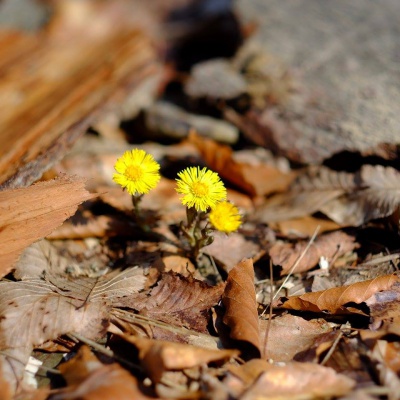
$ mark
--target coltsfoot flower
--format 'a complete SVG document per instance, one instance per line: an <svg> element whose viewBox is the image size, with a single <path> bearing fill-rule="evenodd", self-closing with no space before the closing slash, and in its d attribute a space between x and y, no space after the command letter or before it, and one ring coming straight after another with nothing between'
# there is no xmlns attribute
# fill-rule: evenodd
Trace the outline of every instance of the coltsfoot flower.
<svg viewBox="0 0 400 400"><path fill-rule="evenodd" d="M210 222L217 230L222 232L229 233L233 232L237 230L241 224L241 217L237 207L228 201L224 201L217 204L211 211L209 215Z"/></svg>
<svg viewBox="0 0 400 400"><path fill-rule="evenodd" d="M221 201L226 199L226 189L218 174L206 168L200 169L200 167L190 167L178 173L177 184L176 191L184 196L181 199L182 204L190 208L194 207L198 211L202 211L206 212L209 208L213 208Z"/></svg>
<svg viewBox="0 0 400 400"><path fill-rule="evenodd" d="M127 190L130 195L139 195L148 193L152 189L156 187L160 179L159 168L160 170L160 165L154 160L153 156L140 149L135 149L125 152L121 157L117 159L115 166L116 173L113 176L113 180Z"/></svg>

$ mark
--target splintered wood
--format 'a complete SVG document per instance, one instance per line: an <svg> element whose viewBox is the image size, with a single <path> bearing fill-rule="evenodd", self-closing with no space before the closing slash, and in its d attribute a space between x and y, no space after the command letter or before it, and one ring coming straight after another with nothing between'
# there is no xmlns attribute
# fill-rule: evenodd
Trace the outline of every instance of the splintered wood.
<svg viewBox="0 0 400 400"><path fill-rule="evenodd" d="M2 111L0 117L0 130L2 137L2 144L0 148L0 188L12 188L30 185L65 154L72 145L104 111L115 110L139 84L143 83L146 79L157 75L158 67L153 49L147 36L125 22L117 25L118 15L112 15L106 18L107 6L90 9L84 16L88 20L76 22L73 11L56 16L49 28L32 35L14 32L0 31L0 106Z"/></svg>

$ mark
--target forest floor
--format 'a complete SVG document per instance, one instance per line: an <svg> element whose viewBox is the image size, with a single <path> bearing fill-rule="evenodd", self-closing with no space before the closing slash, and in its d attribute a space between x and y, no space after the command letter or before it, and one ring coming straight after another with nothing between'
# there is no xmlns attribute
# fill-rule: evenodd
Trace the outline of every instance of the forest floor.
<svg viewBox="0 0 400 400"><path fill-rule="evenodd" d="M232 4L222 1L191 2L187 0L145 2L122 0L106 1L25 3L26 14L11 8L1 14L12 2L0 3L0 128L2 141L0 163L0 398L37 400L186 399L400 399L400 242L399 238L400 166L398 106L400 95L394 64L396 23L355 3L322 6L320 1L312 0L301 13L294 2L245 0ZM387 26L359 44L366 30L355 22L368 19L369 28ZM286 21L288 15L298 10L298 27ZM389 1L385 12L391 16L399 7ZM309 40L312 44L302 53L298 48ZM266 15L271 23L261 23L260 15Z"/></svg>

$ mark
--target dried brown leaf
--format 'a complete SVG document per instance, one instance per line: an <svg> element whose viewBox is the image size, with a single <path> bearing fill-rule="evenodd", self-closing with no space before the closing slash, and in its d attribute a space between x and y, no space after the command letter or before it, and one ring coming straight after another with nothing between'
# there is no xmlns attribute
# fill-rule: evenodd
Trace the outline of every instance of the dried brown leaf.
<svg viewBox="0 0 400 400"><path fill-rule="evenodd" d="M388 398L393 400L398 399L400 391L400 380L399 375L400 367L399 344L398 342L390 343L384 340L377 340L370 354L370 356L375 365L375 369L379 378L381 385L386 387L389 389Z"/></svg>
<svg viewBox="0 0 400 400"><path fill-rule="evenodd" d="M324 167L306 169L293 183L287 192L282 194L278 194L269 199L262 205L258 209L255 214L255 218L259 219L263 222L268 222L283 221L288 219L299 218L316 212L322 209L325 204L339 197L347 191L352 191L358 186L353 174L333 171Z"/></svg>
<svg viewBox="0 0 400 400"><path fill-rule="evenodd" d="M321 257L324 257L330 261L333 257L339 257L348 252L353 250L359 246L355 241L354 237L350 236L345 233L340 231L325 234L316 239L300 261L293 273L299 273L307 271L315 267L319 262ZM274 265L280 265L282 268L281 275L288 274L297 260L308 245L308 241L300 241L294 244L286 243L277 243L273 245L269 251L270 256Z"/></svg>
<svg viewBox="0 0 400 400"><path fill-rule="evenodd" d="M287 314L273 319L269 325L267 320L260 320L261 341L265 346L263 353L266 359L272 359L277 362L285 362L293 360L296 355L300 355L300 353L309 349L318 338L333 330L324 320L307 320L297 316ZM268 328L269 330L267 344L264 339Z"/></svg>
<svg viewBox="0 0 400 400"><path fill-rule="evenodd" d="M365 302L378 292L389 290L395 283L399 282L398 276L394 274L377 277L374 279L356 283L351 285L334 288L318 292L306 293L300 296L295 296L281 299L281 305L283 308L297 310L316 312L327 312L333 314L345 314L350 312L363 313L354 307L345 306L349 303L362 304L360 303Z"/></svg>
<svg viewBox="0 0 400 400"><path fill-rule="evenodd" d="M338 224L326 218L325 219L308 216L297 218L273 222L269 223L269 226L273 229L280 232L284 235L288 237L312 237L318 226L320 233L336 230L340 228Z"/></svg>
<svg viewBox="0 0 400 400"><path fill-rule="evenodd" d="M360 189L354 192L349 191L346 195L333 200L321 207L321 211L338 223L342 225L349 225L358 226L373 219L381 218L392 214L400 206L400 172L391 167L364 165L356 178L361 182Z"/></svg>
<svg viewBox="0 0 400 400"><path fill-rule="evenodd" d="M49 244L45 245L41 243L27 249L25 256L21 260L22 268L17 268L18 272L26 280L14 282L0 281L0 350L9 356L5 358L7 362L6 377L13 383L19 379L33 347L69 332L75 332L83 334L89 338L96 339L105 333L109 318L109 312L112 306L123 304L144 287L145 279L142 269L136 268L131 268L121 272L115 271L99 278L81 278L72 280L52 274L50 262L63 265L63 258L55 254ZM30 262L38 267L29 269Z"/></svg>
<svg viewBox="0 0 400 400"><path fill-rule="evenodd" d="M225 361L232 357L238 356L239 352L236 350L213 350L185 344L156 340L149 339L131 336L121 336L127 341L135 345L139 351L139 357L143 366L149 374L153 382L159 382L166 371L175 370L180 370L194 367L216 361Z"/></svg>
<svg viewBox="0 0 400 400"><path fill-rule="evenodd" d="M61 371L68 384L67 388L52 396L55 400L115 400L113 399L130 400L134 399L143 400L149 400L150 398L144 395L139 388L137 380L134 376L117 364L106 365L102 365L90 351L87 347L83 346L75 357L60 366Z"/></svg>
<svg viewBox="0 0 400 400"><path fill-rule="evenodd" d="M51 181L38 183L30 187L21 189L7 190L0 192L0 276L6 275L11 269L23 249L39 239L49 234L65 220L74 214L79 204L86 200L95 197L85 190L85 183L83 179L77 177L61 176Z"/></svg>
<svg viewBox="0 0 400 400"><path fill-rule="evenodd" d="M105 215L95 216L91 215L84 216L80 215L76 218L72 217L62 225L56 229L49 235L47 235L47 239L82 239L90 237L99 237L99 238L116 236L117 235L128 235L132 230L132 224L129 220L114 216Z"/></svg>
<svg viewBox="0 0 400 400"><path fill-rule="evenodd" d="M247 342L252 346L259 357L261 352L259 324L254 283L254 274L253 263L251 259L246 259L239 263L230 271L227 280L227 284L222 299L225 309L223 321L230 329L230 337L235 340Z"/></svg>
<svg viewBox="0 0 400 400"><path fill-rule="evenodd" d="M335 397L345 395L355 386L355 382L350 378L344 375L336 373L333 369L316 364L310 363L300 363L292 362L283 366L275 365L266 365L265 371L256 381L253 386L248 389L241 398L242 400L265 399L282 399L286 398L295 399L314 399Z"/></svg>
<svg viewBox="0 0 400 400"><path fill-rule="evenodd" d="M188 279L182 276L172 273L168 273L163 275L157 286L151 290L148 297L144 299L140 298L132 307L140 311L140 313L157 320L180 326L185 326L198 331L205 332L209 318L209 309L217 304L221 297L224 288L223 284L212 287L205 283L194 279Z"/></svg>
<svg viewBox="0 0 400 400"><path fill-rule="evenodd" d="M194 144L198 149L205 161L211 169L219 173L222 178L230 182L243 190L247 193L253 196L260 195L264 195L285 190L294 178L294 173L284 173L275 167L263 164L258 165L257 168L251 165L234 160L232 149L225 145L221 145L210 139L208 139L192 133L189 136L189 142Z"/></svg>
<svg viewBox="0 0 400 400"><path fill-rule="evenodd" d="M2 358L0 358L0 398L4 400L11 400L12 398L12 393L9 382L6 378L4 373L3 364L6 361Z"/></svg>
<svg viewBox="0 0 400 400"><path fill-rule="evenodd" d="M367 300L366 303L370 309L371 318L371 322L370 326L374 331L379 329L381 331L392 334L400 335L400 284L395 282L389 290L376 293Z"/></svg>
<svg viewBox="0 0 400 400"><path fill-rule="evenodd" d="M219 232L215 232L213 243L205 248L205 253L212 256L222 264L223 264L228 272L244 258L252 258L254 262L261 257L265 252L262 248L261 244L255 237L247 238L242 234L234 233L229 234L229 236L224 233Z"/></svg>

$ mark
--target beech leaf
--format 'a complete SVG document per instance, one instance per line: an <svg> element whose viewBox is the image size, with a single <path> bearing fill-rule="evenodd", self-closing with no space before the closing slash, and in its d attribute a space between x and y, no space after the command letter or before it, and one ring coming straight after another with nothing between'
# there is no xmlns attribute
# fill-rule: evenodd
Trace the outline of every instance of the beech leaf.
<svg viewBox="0 0 400 400"><path fill-rule="evenodd" d="M350 236L345 233L340 231L325 234L316 239L307 251L296 267L293 273L299 273L307 271L315 267L322 256L329 260L334 257L339 257L352 250L358 247L358 244L354 242L354 237ZM282 268L281 275L288 274L297 260L308 245L308 241L299 241L293 245L289 243L277 243L271 247L269 254L274 265L280 265Z"/></svg>
<svg viewBox="0 0 400 400"><path fill-rule="evenodd" d="M252 387L249 388L241 398L243 400L264 399L282 399L286 398L295 399L313 399L328 398L342 396L349 392L355 385L355 381L345 375L336 373L333 369L316 364L310 363L303 363L291 362L285 365L266 365L265 372L261 374Z"/></svg>
<svg viewBox="0 0 400 400"><path fill-rule="evenodd" d="M395 283L400 281L399 277L394 274L376 277L375 279L355 283L350 285L328 289L323 291L307 293L300 296L294 296L287 298L282 298L280 306L287 309L315 312L327 312L331 314L346 314L350 312L359 313L363 313L353 307L350 311L346 304L350 303L360 304L366 301L376 293L390 289Z"/></svg>
<svg viewBox="0 0 400 400"><path fill-rule="evenodd" d="M141 392L137 380L134 376L119 365L115 363L110 365L103 365L91 352L86 346L82 346L79 350L77 356L61 365L60 369L69 386L65 391L61 390L54 398L58 400L83 399L88 400L92 399L111 400L115 399L122 400L127 400L131 399L140 400L151 400ZM155 400L154 397L150 397Z"/></svg>
<svg viewBox="0 0 400 400"><path fill-rule="evenodd" d="M223 284L212 287L205 283L194 279L188 279L180 275L172 273L166 273L158 283L156 287L152 289L148 297L137 299L131 306L145 315L160 321L166 322L178 326L185 326L198 331L205 332L209 319L209 308L218 304L224 288Z"/></svg>
<svg viewBox="0 0 400 400"><path fill-rule="evenodd" d="M29 260L33 264L38 261L39 268L33 268L31 274L25 273L25 281L0 281L0 350L10 357L17 358L18 362L5 372L12 382L19 378L33 348L70 331L80 333L89 338L94 339L101 337L105 332L109 318L109 311L115 304L123 305L126 300L143 288L146 279L141 269L137 268L132 268L122 271L114 271L98 278L82 278L71 280L59 275L52 274L50 267L45 265L51 247L47 242L47 246L36 244L26 250L21 260L23 267L16 267L20 271L28 271ZM52 254L50 260L57 264L64 264L63 257ZM44 277L38 273L44 271Z"/></svg>
<svg viewBox="0 0 400 400"><path fill-rule="evenodd" d="M273 222L302 217L319 211L325 203L332 201L348 191L352 191L359 185L355 181L354 174L333 171L327 168L321 167L308 169L294 181L287 192L275 195L258 208L255 214L255 218L259 219L263 222Z"/></svg>
<svg viewBox="0 0 400 400"><path fill-rule="evenodd" d="M238 351L225 349L224 350L208 349L186 344L143 338L125 335L120 337L136 346L139 351L139 357L144 367L154 382L159 382L164 372L170 370L180 370L197 366L215 361L225 361L232 357L240 355Z"/></svg>
<svg viewBox="0 0 400 400"><path fill-rule="evenodd" d="M254 274L253 263L251 259L245 259L234 267L228 274L227 283L222 299L225 309L223 321L230 329L230 337L235 340L247 342L252 346L259 357L261 353L259 325L256 297L254 283Z"/></svg>
<svg viewBox="0 0 400 400"><path fill-rule="evenodd" d="M189 141L197 147L203 158L211 169L219 173L222 178L234 184L252 196L269 194L275 192L286 190L293 179L295 175L292 173L283 173L278 168L269 165L261 164L256 168L252 165L236 161L233 157L233 150L228 146L219 144L212 140L201 137L193 133L189 134Z"/></svg>
<svg viewBox="0 0 400 400"><path fill-rule="evenodd" d="M400 172L391 167L364 165L354 178L359 184L355 191L348 188L346 193L339 197L331 200L320 207L320 211L339 224L346 225L358 226L373 219L381 218L392 214L400 206Z"/></svg>

